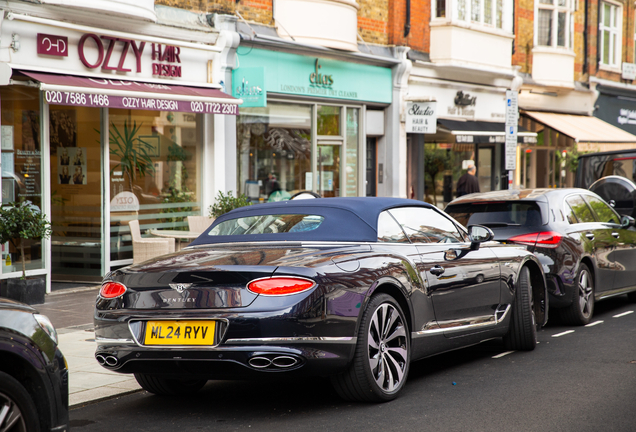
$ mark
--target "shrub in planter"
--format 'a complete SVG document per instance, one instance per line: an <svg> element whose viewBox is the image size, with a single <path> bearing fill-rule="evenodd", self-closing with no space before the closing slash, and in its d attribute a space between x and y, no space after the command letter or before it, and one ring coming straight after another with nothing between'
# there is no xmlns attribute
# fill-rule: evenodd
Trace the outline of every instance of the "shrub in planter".
<svg viewBox="0 0 636 432"><path fill-rule="evenodd" d="M224 195L222 191L219 191L217 196L215 200L215 204L209 208L209 216L213 218L217 218L222 215L232 210L240 207L247 206L252 204L248 197L242 194L235 197L233 196L231 191Z"/></svg>
<svg viewBox="0 0 636 432"><path fill-rule="evenodd" d="M3 295L29 304L44 303L45 284L43 279L39 278L26 280L25 246L25 240L38 240L50 237L51 231L50 224L37 206L33 205L30 201L23 201L18 203L13 202L4 207L0 208L0 243L11 242L20 252L20 258L22 269L22 277L18 279L10 279L2 284Z"/></svg>

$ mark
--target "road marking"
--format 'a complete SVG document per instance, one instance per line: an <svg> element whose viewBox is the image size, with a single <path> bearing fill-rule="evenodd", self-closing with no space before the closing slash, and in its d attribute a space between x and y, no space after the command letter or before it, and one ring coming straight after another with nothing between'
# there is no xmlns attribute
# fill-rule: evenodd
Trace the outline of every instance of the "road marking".
<svg viewBox="0 0 636 432"><path fill-rule="evenodd" d="M564 332L552 335L552 337L558 337L572 333L576 332L574 331L576 330L569 330Z"/></svg>
<svg viewBox="0 0 636 432"><path fill-rule="evenodd" d="M497 359L505 356L514 352L515 351L508 351L499 354L492 357L493 359Z"/></svg>
<svg viewBox="0 0 636 432"><path fill-rule="evenodd" d="M601 320L599 320L594 322L593 322L586 325L584 326L587 327L592 327L603 323L605 321Z"/></svg>
<svg viewBox="0 0 636 432"><path fill-rule="evenodd" d="M629 311L619 314L613 316L613 318L617 318L625 316L633 313L635 311Z"/></svg>

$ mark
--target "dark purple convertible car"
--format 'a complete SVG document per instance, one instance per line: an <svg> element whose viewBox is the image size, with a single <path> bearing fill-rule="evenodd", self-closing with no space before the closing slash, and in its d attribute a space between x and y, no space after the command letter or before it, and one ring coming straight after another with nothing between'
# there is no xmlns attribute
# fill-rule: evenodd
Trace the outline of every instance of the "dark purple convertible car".
<svg viewBox="0 0 636 432"><path fill-rule="evenodd" d="M546 323L546 282L537 258L522 248L491 243L492 231L477 225L466 229L443 212L426 203L398 198L328 198L262 204L241 208L223 215L187 249L109 273L104 279L95 311L96 358L105 369L133 374L144 389L156 394L182 394L198 390L210 379L241 379L303 375L329 376L337 392L348 400L383 401L394 399L405 384L411 361L500 337L509 350L532 350L536 344L536 329Z"/></svg>

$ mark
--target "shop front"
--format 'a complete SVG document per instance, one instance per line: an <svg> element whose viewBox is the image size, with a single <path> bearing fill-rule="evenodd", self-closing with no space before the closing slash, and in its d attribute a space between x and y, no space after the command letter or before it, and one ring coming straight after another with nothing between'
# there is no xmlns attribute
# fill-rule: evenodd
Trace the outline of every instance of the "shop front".
<svg viewBox="0 0 636 432"><path fill-rule="evenodd" d="M605 122L622 130L636 136L636 86L618 83L605 82L596 86L599 95L596 101L596 108L594 115ZM629 143L616 143L599 147L598 151L607 151L633 149L636 145L636 140Z"/></svg>
<svg viewBox="0 0 636 432"><path fill-rule="evenodd" d="M409 172L415 174L406 179L409 186L409 197L426 201L442 207L457 196L457 182L471 164L475 166L480 192L508 189L508 172L505 168L505 119L506 97L505 87L498 88L487 86L462 84L446 82L436 84L431 80L418 78L417 68L410 81L408 101L436 101L437 125L435 133L419 134L407 134L407 143L409 155ZM524 143L536 141L536 134L519 127L518 132L518 143ZM423 168L424 177L415 175Z"/></svg>
<svg viewBox="0 0 636 432"><path fill-rule="evenodd" d="M367 160L376 161L376 136L370 131L368 118L379 124L385 122L383 109L392 103L392 72L390 68L307 55L241 46L237 51L239 67L233 72L233 95L244 100L237 123L238 190L255 202L273 201L288 198L303 190L313 191L324 197L349 196L363 196L370 190L375 191L375 182L383 181L374 168L367 170Z"/></svg>
<svg viewBox="0 0 636 432"><path fill-rule="evenodd" d="M217 85L208 83L209 65L222 49L213 46L217 36L209 32L181 31L187 38L175 39L87 27L49 19L14 14L2 24L2 40L19 39L20 44L0 55L3 84L0 88L2 168L2 202L29 200L43 211L52 222L52 239L30 243L27 254L27 275L46 275L49 288L51 281L98 281L110 270L132 263L132 247L129 220L139 220L143 235L147 229L187 229L186 216L202 214L207 197L215 193L204 183L203 162L214 145L213 134L209 133L214 116L238 114L238 100L222 92ZM2 248L1 278L15 277L19 269L16 251L9 243ZM157 24L145 24L156 32ZM206 43L194 43L187 40L201 40ZM167 28L162 34L172 34Z"/></svg>
<svg viewBox="0 0 636 432"><path fill-rule="evenodd" d="M520 124L538 135L535 143L527 143L519 148L519 166L517 184L526 188L543 188L572 187L574 183L576 167L576 154L594 152L632 148L636 145L636 136L596 117L588 116L539 111L521 110Z"/></svg>

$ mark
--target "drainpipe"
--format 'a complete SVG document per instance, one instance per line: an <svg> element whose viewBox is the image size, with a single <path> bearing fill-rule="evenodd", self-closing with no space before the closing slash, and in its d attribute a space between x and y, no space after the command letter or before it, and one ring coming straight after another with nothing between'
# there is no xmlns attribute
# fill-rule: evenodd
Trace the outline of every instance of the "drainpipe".
<svg viewBox="0 0 636 432"><path fill-rule="evenodd" d="M411 26L410 22L411 20L411 0L406 0L406 20L404 28L404 37L406 37L409 35Z"/></svg>
<svg viewBox="0 0 636 432"><path fill-rule="evenodd" d="M584 61L582 70L584 74L587 73L589 74L589 61L588 56L589 52L588 41L588 13L589 11L588 0L585 0L584 5L585 8L584 13L584 29L583 33L584 47Z"/></svg>

